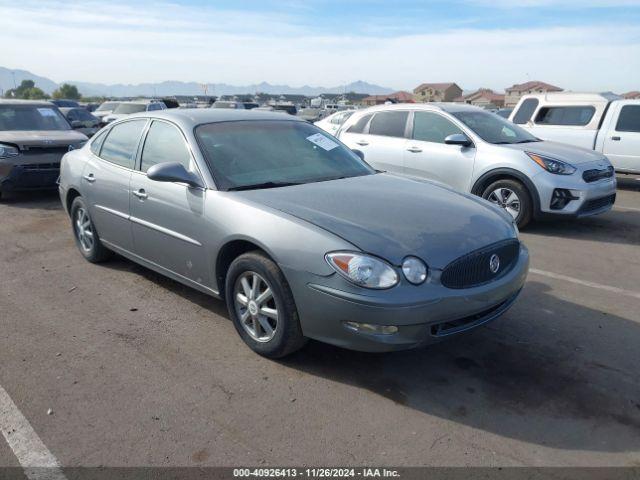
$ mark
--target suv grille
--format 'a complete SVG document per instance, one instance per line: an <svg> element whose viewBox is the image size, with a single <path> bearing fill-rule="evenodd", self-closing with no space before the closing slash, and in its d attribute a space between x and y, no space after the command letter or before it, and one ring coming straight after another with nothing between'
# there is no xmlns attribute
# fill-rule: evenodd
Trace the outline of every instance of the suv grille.
<svg viewBox="0 0 640 480"><path fill-rule="evenodd" d="M608 196L588 201L583 204L578 213L579 214L587 214L596 211L614 204L616 197L616 193Z"/></svg>
<svg viewBox="0 0 640 480"><path fill-rule="evenodd" d="M517 259L520 251L520 241L513 239L497 243L481 249L477 250L455 260L445 267L441 276L441 283L448 288L457 289L468 288L478 286L494 280L502 276L511 270ZM494 254L499 258L499 265L497 269L494 273L490 265L491 259Z"/></svg>
<svg viewBox="0 0 640 480"><path fill-rule="evenodd" d="M613 177L614 173L614 168L611 166L606 169L595 169L587 170L583 172L582 176L585 182L589 183L594 182L601 179L609 178Z"/></svg>

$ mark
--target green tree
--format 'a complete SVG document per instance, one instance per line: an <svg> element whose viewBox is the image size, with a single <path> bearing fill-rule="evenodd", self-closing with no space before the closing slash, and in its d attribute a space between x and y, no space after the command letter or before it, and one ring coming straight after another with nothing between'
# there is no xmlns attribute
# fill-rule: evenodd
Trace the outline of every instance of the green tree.
<svg viewBox="0 0 640 480"><path fill-rule="evenodd" d="M35 86L35 82L32 80L22 80L21 84L17 88L8 90L5 94L5 98L28 99L43 99L48 98L48 95L39 88Z"/></svg>
<svg viewBox="0 0 640 480"><path fill-rule="evenodd" d="M64 83L58 89L53 92L53 98L58 99L65 99L78 100L82 97L75 85Z"/></svg>

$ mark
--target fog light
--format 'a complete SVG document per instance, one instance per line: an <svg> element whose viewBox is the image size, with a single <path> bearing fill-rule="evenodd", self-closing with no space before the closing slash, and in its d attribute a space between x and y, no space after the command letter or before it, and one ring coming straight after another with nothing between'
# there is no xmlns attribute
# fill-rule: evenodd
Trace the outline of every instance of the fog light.
<svg viewBox="0 0 640 480"><path fill-rule="evenodd" d="M374 334L389 335L394 334L398 332L398 326L392 326L378 325L349 321L344 322L345 326L349 329L361 333Z"/></svg>
<svg viewBox="0 0 640 480"><path fill-rule="evenodd" d="M567 204L573 200L579 199L579 197L575 196L571 190L557 188L559 189L554 189L550 205L550 209L555 210L560 210L564 208Z"/></svg>

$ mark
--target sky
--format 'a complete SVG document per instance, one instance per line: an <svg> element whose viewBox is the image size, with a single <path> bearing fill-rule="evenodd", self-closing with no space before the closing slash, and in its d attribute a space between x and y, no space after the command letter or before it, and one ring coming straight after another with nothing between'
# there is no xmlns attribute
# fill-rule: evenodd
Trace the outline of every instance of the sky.
<svg viewBox="0 0 640 480"><path fill-rule="evenodd" d="M640 89L640 0L368 0L288 0L132 2L110 1L0 0L0 66L24 69L57 81L72 80L105 83L136 83L175 80L244 85L265 81L273 84L306 85L331 87L361 80L395 89L411 90L422 82L457 82L465 91L485 86L500 91L513 84L538 79L570 90L623 92Z"/></svg>

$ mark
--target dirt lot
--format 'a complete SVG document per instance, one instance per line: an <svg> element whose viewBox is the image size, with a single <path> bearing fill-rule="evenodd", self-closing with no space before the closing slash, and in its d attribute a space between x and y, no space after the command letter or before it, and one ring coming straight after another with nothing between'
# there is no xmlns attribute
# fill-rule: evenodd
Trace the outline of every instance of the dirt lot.
<svg viewBox="0 0 640 480"><path fill-rule="evenodd" d="M0 384L50 452L65 466L286 465L640 465L640 179L623 177L615 210L595 218L533 225L521 235L531 252L532 271L520 300L503 318L473 333L439 345L415 351L381 355L351 352L313 342L303 351L278 363L260 358L244 346L227 317L225 305L120 258L100 266L85 262L76 250L67 219L55 194L14 195L0 201ZM19 465L13 452L0 436L0 466Z"/></svg>

